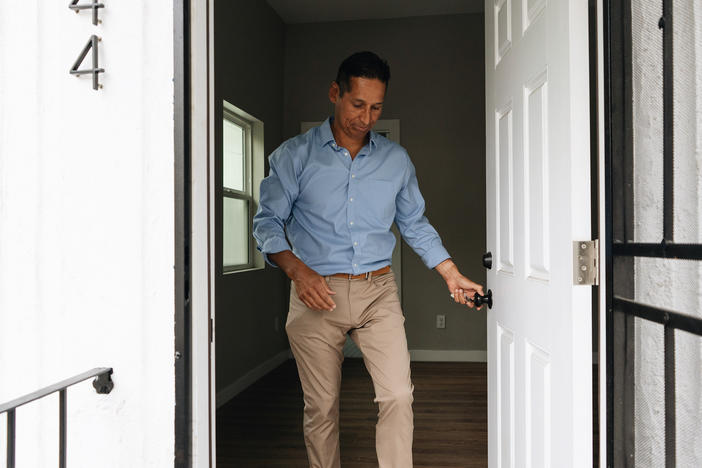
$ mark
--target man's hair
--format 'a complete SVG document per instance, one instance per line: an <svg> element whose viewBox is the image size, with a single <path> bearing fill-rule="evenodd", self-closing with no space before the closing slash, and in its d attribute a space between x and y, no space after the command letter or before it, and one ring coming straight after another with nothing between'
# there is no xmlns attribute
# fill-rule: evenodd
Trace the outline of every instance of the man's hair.
<svg viewBox="0 0 702 468"><path fill-rule="evenodd" d="M340 97L350 88L350 77L360 77L379 80L387 86L390 78L390 69L388 63L373 52L367 51L361 51L353 54L346 58L341 64L338 70L336 81L340 89Z"/></svg>

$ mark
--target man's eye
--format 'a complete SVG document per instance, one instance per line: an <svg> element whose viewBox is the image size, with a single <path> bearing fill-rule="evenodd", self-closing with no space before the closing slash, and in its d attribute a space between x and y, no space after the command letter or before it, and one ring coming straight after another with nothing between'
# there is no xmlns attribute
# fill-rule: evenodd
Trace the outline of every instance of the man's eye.
<svg viewBox="0 0 702 468"><path fill-rule="evenodd" d="M354 104L354 107L357 108L361 108L363 107L362 104Z"/></svg>
<svg viewBox="0 0 702 468"><path fill-rule="evenodd" d="M375 111L379 111L383 108L382 107L378 106L371 108Z"/></svg>

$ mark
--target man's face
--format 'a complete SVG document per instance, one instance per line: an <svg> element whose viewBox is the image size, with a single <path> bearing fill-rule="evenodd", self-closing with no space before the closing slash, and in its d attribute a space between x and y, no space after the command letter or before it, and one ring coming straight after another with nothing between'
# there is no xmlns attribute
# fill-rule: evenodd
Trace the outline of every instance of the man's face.
<svg viewBox="0 0 702 468"><path fill-rule="evenodd" d="M378 79L371 79L360 77L350 77L350 88L341 96L338 84L334 81L330 88L329 95L330 101L335 104L334 126L352 140L363 140L381 115L386 88L386 84Z"/></svg>

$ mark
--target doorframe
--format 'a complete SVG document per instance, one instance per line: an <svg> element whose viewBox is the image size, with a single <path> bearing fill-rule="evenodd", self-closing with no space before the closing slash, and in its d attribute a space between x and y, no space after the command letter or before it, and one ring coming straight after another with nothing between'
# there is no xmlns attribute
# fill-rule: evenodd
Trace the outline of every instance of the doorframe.
<svg viewBox="0 0 702 468"><path fill-rule="evenodd" d="M214 310L215 280L214 263L214 179L214 53L213 22L214 0L207 0L203 2L191 2L187 24L187 29L190 35L189 52L190 91L192 99L189 103L190 116L191 152L189 182L190 196L189 204L191 212L189 230L192 237L190 248L191 271L190 336L192 346L191 375L191 408L184 408L191 418L191 455L190 466L201 468L216 466L216 403L214 333Z"/></svg>
<svg viewBox="0 0 702 468"><path fill-rule="evenodd" d="M211 155L213 98L212 49L212 0L193 2L189 0L175 0L173 13L174 35L174 132L175 265L175 334L174 367L175 374L174 467L213 467L215 458L214 355L212 311L214 288L212 265L213 231L211 227L211 208L213 204Z"/></svg>
<svg viewBox="0 0 702 468"><path fill-rule="evenodd" d="M214 55L213 22L214 0L195 2L176 0L174 4L174 42L175 230L175 353L179 358L174 357L176 398L175 421L175 467L212 467L216 465L215 423L216 407L214 340L214 278L213 263L214 235L212 209L214 205L214 166L213 162L214 140ZM605 69L611 59L609 48L609 18L605 0L596 0L597 18L597 130L599 199L597 209L600 239L599 350L599 466L605 467L611 451L610 401L607 397L607 366L611 365L608 337L609 328L607 296L611 259L606 240L611 235L609 195L607 189L611 182L606 171L608 160L608 88L611 84L605 80Z"/></svg>
<svg viewBox="0 0 702 468"><path fill-rule="evenodd" d="M608 298L610 271L608 267L610 257L608 239L612 228L608 225L609 215L609 206L607 161L605 125L606 107L605 68L608 57L605 53L606 22L604 5L606 0L596 0L595 5L596 37L596 81L595 85L596 113L595 122L597 153L597 206L592 208L597 210L598 237L600 249L598 258L599 272L599 283L597 287L598 333L597 341L598 383L597 389L598 405L597 412L598 440L593 439L593 444L598 443L599 466L603 468L607 467L609 448L608 415L607 380L609 361L609 343L607 339L608 323Z"/></svg>
<svg viewBox="0 0 702 468"><path fill-rule="evenodd" d="M190 192L190 123L191 119L189 105L190 101L189 12L190 4L189 0L175 0L173 10L173 33L174 129L174 320L174 350L175 398L174 421L174 467L192 467L191 396L192 392L191 373L192 368L190 330L190 296L191 261L188 254L191 243Z"/></svg>

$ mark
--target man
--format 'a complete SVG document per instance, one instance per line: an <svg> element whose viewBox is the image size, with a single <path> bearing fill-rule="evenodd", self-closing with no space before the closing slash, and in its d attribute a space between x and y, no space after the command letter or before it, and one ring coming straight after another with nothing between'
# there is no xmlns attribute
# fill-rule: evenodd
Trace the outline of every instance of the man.
<svg viewBox="0 0 702 468"><path fill-rule="evenodd" d="M393 274L389 267L395 239L390 229L394 220L406 241L430 268L435 269L444 279L456 302L474 307L467 297L483 292L482 287L459 273L437 234L424 215L424 201L419 190L414 168L405 149L370 130L381 114L390 72L387 63L371 52L358 52L344 60L329 91L329 99L334 105L334 114L320 126L285 142L270 155L270 174L261 183L259 208L254 220L254 235L268 262L283 269L291 281L290 307L286 327L304 393L304 434L311 468L338 468L340 464L338 422L342 351L347 332L359 347L373 381L379 413L376 429L376 450L380 468L408 468L412 466L413 392L403 316Z"/></svg>

